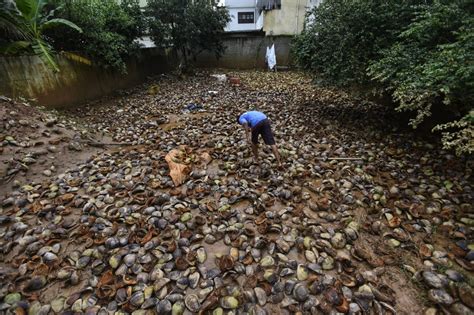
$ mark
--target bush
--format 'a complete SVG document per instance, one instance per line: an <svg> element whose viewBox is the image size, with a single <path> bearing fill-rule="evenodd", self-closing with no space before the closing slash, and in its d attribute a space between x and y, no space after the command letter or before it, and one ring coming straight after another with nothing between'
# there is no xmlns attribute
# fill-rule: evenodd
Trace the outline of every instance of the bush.
<svg viewBox="0 0 474 315"><path fill-rule="evenodd" d="M384 48L390 47L404 26L408 24L413 14L409 7L418 1L342 0L325 0L319 7L315 7L311 13L313 16L312 23L308 25L301 35L296 37L293 46L293 51L297 62L301 67L314 73L324 83L335 86L346 87L357 85L370 85L372 82L366 71L370 61L379 59Z"/></svg>
<svg viewBox="0 0 474 315"><path fill-rule="evenodd" d="M450 110L456 118L465 117L454 123L448 123L434 129L444 131L442 140L445 147L456 149L457 153L473 153L474 139L466 140L472 133L473 114L468 114L474 101L474 14L472 1L468 0L401 1L397 0L384 1L372 0L367 1L355 0L327 0L313 11L313 23L296 39L293 47L297 63L303 68L312 72L317 79L326 84L342 87L356 87L365 91L377 92L390 95L398 111L413 111L417 113L410 123L415 129L425 118L431 116L432 108L445 108Z"/></svg>
<svg viewBox="0 0 474 315"><path fill-rule="evenodd" d="M471 110L474 103L474 17L473 4L468 1L436 1L431 5L417 6L417 14L414 20L399 37L397 42L383 52L383 58L373 62L369 68L369 72L373 79L383 83L386 90L390 92L393 98L399 105L397 109L401 111L413 111L417 113L415 118L410 121L414 128L432 113L433 107L443 107L448 109L456 116L461 117L465 115ZM443 142L446 147L457 149L457 153L466 152L472 153L474 148L473 137L470 141L452 142L448 131L443 134ZM434 130L448 130L453 127L458 130L455 134L465 134L470 129L472 134L472 115L468 116L455 123L436 128Z"/></svg>
<svg viewBox="0 0 474 315"><path fill-rule="evenodd" d="M449 149L454 149L458 155L465 154L470 154L474 153L474 111L470 111L470 113L460 119L456 121L438 125L433 130L442 132L442 140L444 148Z"/></svg>
<svg viewBox="0 0 474 315"><path fill-rule="evenodd" d="M63 6L58 14L70 20L82 28L83 34L75 34L66 30L61 30L49 34L54 41L54 45L57 49L74 51L82 53L91 59L94 63L107 69L114 69L126 73L126 59L138 52L139 45L136 41L142 34L145 26L144 17L141 11L137 0L124 0L119 4L113 0L103 0L99 1L95 0L58 0L56 1Z"/></svg>

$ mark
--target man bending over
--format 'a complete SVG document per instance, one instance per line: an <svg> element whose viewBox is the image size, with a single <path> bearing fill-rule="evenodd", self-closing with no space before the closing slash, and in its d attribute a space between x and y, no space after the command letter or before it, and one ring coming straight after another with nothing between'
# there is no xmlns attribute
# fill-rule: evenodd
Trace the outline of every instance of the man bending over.
<svg viewBox="0 0 474 315"><path fill-rule="evenodd" d="M270 122L265 114L261 112L257 111L249 111L240 115L237 119L238 123L244 127L247 141L251 146L254 157L255 162L258 163L258 136L261 135L263 139L265 144L271 146L271 148L280 168L282 167L281 159L279 154L278 149L275 143L274 137L271 129Z"/></svg>

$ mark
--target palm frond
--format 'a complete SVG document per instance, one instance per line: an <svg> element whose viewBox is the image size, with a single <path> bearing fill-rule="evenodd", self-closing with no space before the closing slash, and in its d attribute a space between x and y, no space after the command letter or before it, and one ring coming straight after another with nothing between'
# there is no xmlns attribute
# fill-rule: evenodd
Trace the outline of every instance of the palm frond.
<svg viewBox="0 0 474 315"><path fill-rule="evenodd" d="M57 64L54 59L52 49L47 43L40 39L37 39L32 45L33 50L36 55L41 58L43 62L53 69L55 72L59 72L59 69Z"/></svg>
<svg viewBox="0 0 474 315"><path fill-rule="evenodd" d="M43 8L45 4L45 1L43 0L30 0L34 2L33 11L31 12L32 14L30 17L30 18L34 24L35 22L35 24L39 22L39 18L41 14Z"/></svg>
<svg viewBox="0 0 474 315"><path fill-rule="evenodd" d="M48 19L54 15L54 11L49 11L50 14L42 15L46 0L13 0L16 6L4 6L0 7L0 33L6 34L10 40L15 42L6 44L0 51L4 53L14 54L28 48L34 52L44 63L57 72L59 69L54 57L54 53L53 49L45 40L43 34L43 30L55 27L61 25L71 28L82 33L82 29L75 24L65 19L58 18ZM91 64L91 62L85 58L70 53L70 58L82 63Z"/></svg>
<svg viewBox="0 0 474 315"><path fill-rule="evenodd" d="M47 21L42 26L41 24L40 30L42 31L46 29L53 28L62 25L68 27L77 31L80 33L82 33L82 29L74 23L65 19L57 18Z"/></svg>
<svg viewBox="0 0 474 315"><path fill-rule="evenodd" d="M0 53L8 55L12 54L17 54L21 51L26 49L31 46L31 42L27 41L16 41L14 42L5 44L1 46L0 47Z"/></svg>
<svg viewBox="0 0 474 315"><path fill-rule="evenodd" d="M32 37L28 25L24 19L17 12L4 8L6 9L0 9L0 31L6 35L18 39L31 39Z"/></svg>
<svg viewBox="0 0 474 315"><path fill-rule="evenodd" d="M17 8L25 18L27 17L31 17L35 4L38 1L34 0L14 0L14 4L15 3Z"/></svg>

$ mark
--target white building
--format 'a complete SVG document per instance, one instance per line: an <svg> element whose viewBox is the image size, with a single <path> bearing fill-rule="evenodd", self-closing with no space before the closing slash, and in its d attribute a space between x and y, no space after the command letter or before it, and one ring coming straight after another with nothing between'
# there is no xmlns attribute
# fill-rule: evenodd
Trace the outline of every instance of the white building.
<svg viewBox="0 0 474 315"><path fill-rule="evenodd" d="M266 35L295 35L301 33L304 27L304 23L307 12L319 4L324 0L225 0L225 7L228 9L231 19L224 31L229 32L256 31L264 31Z"/></svg>
<svg viewBox="0 0 474 315"><path fill-rule="evenodd" d="M140 7L145 8L147 5L147 0L139 0L139 3ZM117 0L118 3L121 3L122 0Z"/></svg>
<svg viewBox="0 0 474 315"><path fill-rule="evenodd" d="M257 31L262 29L263 25L263 16L260 15L257 9L257 0L225 0L225 7L228 9L231 20L225 29L226 32L253 31Z"/></svg>

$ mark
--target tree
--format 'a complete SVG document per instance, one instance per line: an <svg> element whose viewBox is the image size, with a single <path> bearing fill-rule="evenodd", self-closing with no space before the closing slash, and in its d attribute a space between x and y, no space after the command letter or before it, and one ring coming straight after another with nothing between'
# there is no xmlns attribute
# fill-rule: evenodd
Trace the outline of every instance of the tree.
<svg viewBox="0 0 474 315"><path fill-rule="evenodd" d="M474 152L474 118L472 108L474 100L474 4L471 0L326 0L313 11L314 21L295 41L294 48L297 63L303 68L312 72L315 78L325 84L342 87L351 87L356 86L358 91L373 92L390 96L397 110L411 112L415 114L410 123L414 128L431 116L433 111L447 111L452 113L430 121L443 124L433 130L442 132L442 140L445 148L454 148L458 154Z"/></svg>
<svg viewBox="0 0 474 315"><path fill-rule="evenodd" d="M42 0L15 0L7 4L4 0L0 9L0 28L5 35L8 35L8 40L1 46L1 52L5 54L16 54L22 51L27 51L32 52L37 55L47 64L52 67L55 71L60 71L53 57L53 48L47 41L44 35L46 30L60 26L66 27L76 32L81 33L82 29L67 19L57 18L53 18L55 10L45 10L46 1Z"/></svg>
<svg viewBox="0 0 474 315"><path fill-rule="evenodd" d="M136 40L142 36L145 26L144 16L137 0L123 0L120 4L113 0L54 0L60 6L59 15L72 21L81 27L85 31L81 34L73 33L66 29L58 29L48 33L56 49L75 51L87 56L95 64L105 69L114 69L126 74L126 60L139 52L139 45Z"/></svg>
<svg viewBox="0 0 474 315"><path fill-rule="evenodd" d="M369 67L369 73L373 79L383 84L385 89L389 92L398 105L398 110L415 112L416 116L410 121L411 125L415 128L424 120L432 115L432 111L440 108L449 110L457 121L438 126L434 129L443 132L443 143L446 148L454 148L459 153L474 153L473 125L474 121L473 109L474 99L474 3L470 0L438 0L429 5L422 5L415 8L416 14L413 20L400 35L395 43L390 47L382 52L382 59L373 61Z"/></svg>
<svg viewBox="0 0 474 315"><path fill-rule="evenodd" d="M180 55L185 66L187 66L190 59L195 60L200 53L207 50L215 54L217 59L221 56L225 49L222 43L222 35L225 27L230 20L228 12L225 8L217 6L216 0L149 0L147 13L151 17L150 26L151 37L157 46L166 47L171 47Z"/></svg>
<svg viewBox="0 0 474 315"><path fill-rule="evenodd" d="M392 0L388 1L376 0L325 0L319 6L314 8L310 13L314 16L301 35L296 37L293 48L296 61L301 67L314 73L317 78L323 83L339 87L370 86L374 83L367 74L367 68L370 62L380 58L382 50L391 46L397 37L414 16L414 12L410 9L415 4L425 2L425 0Z"/></svg>

